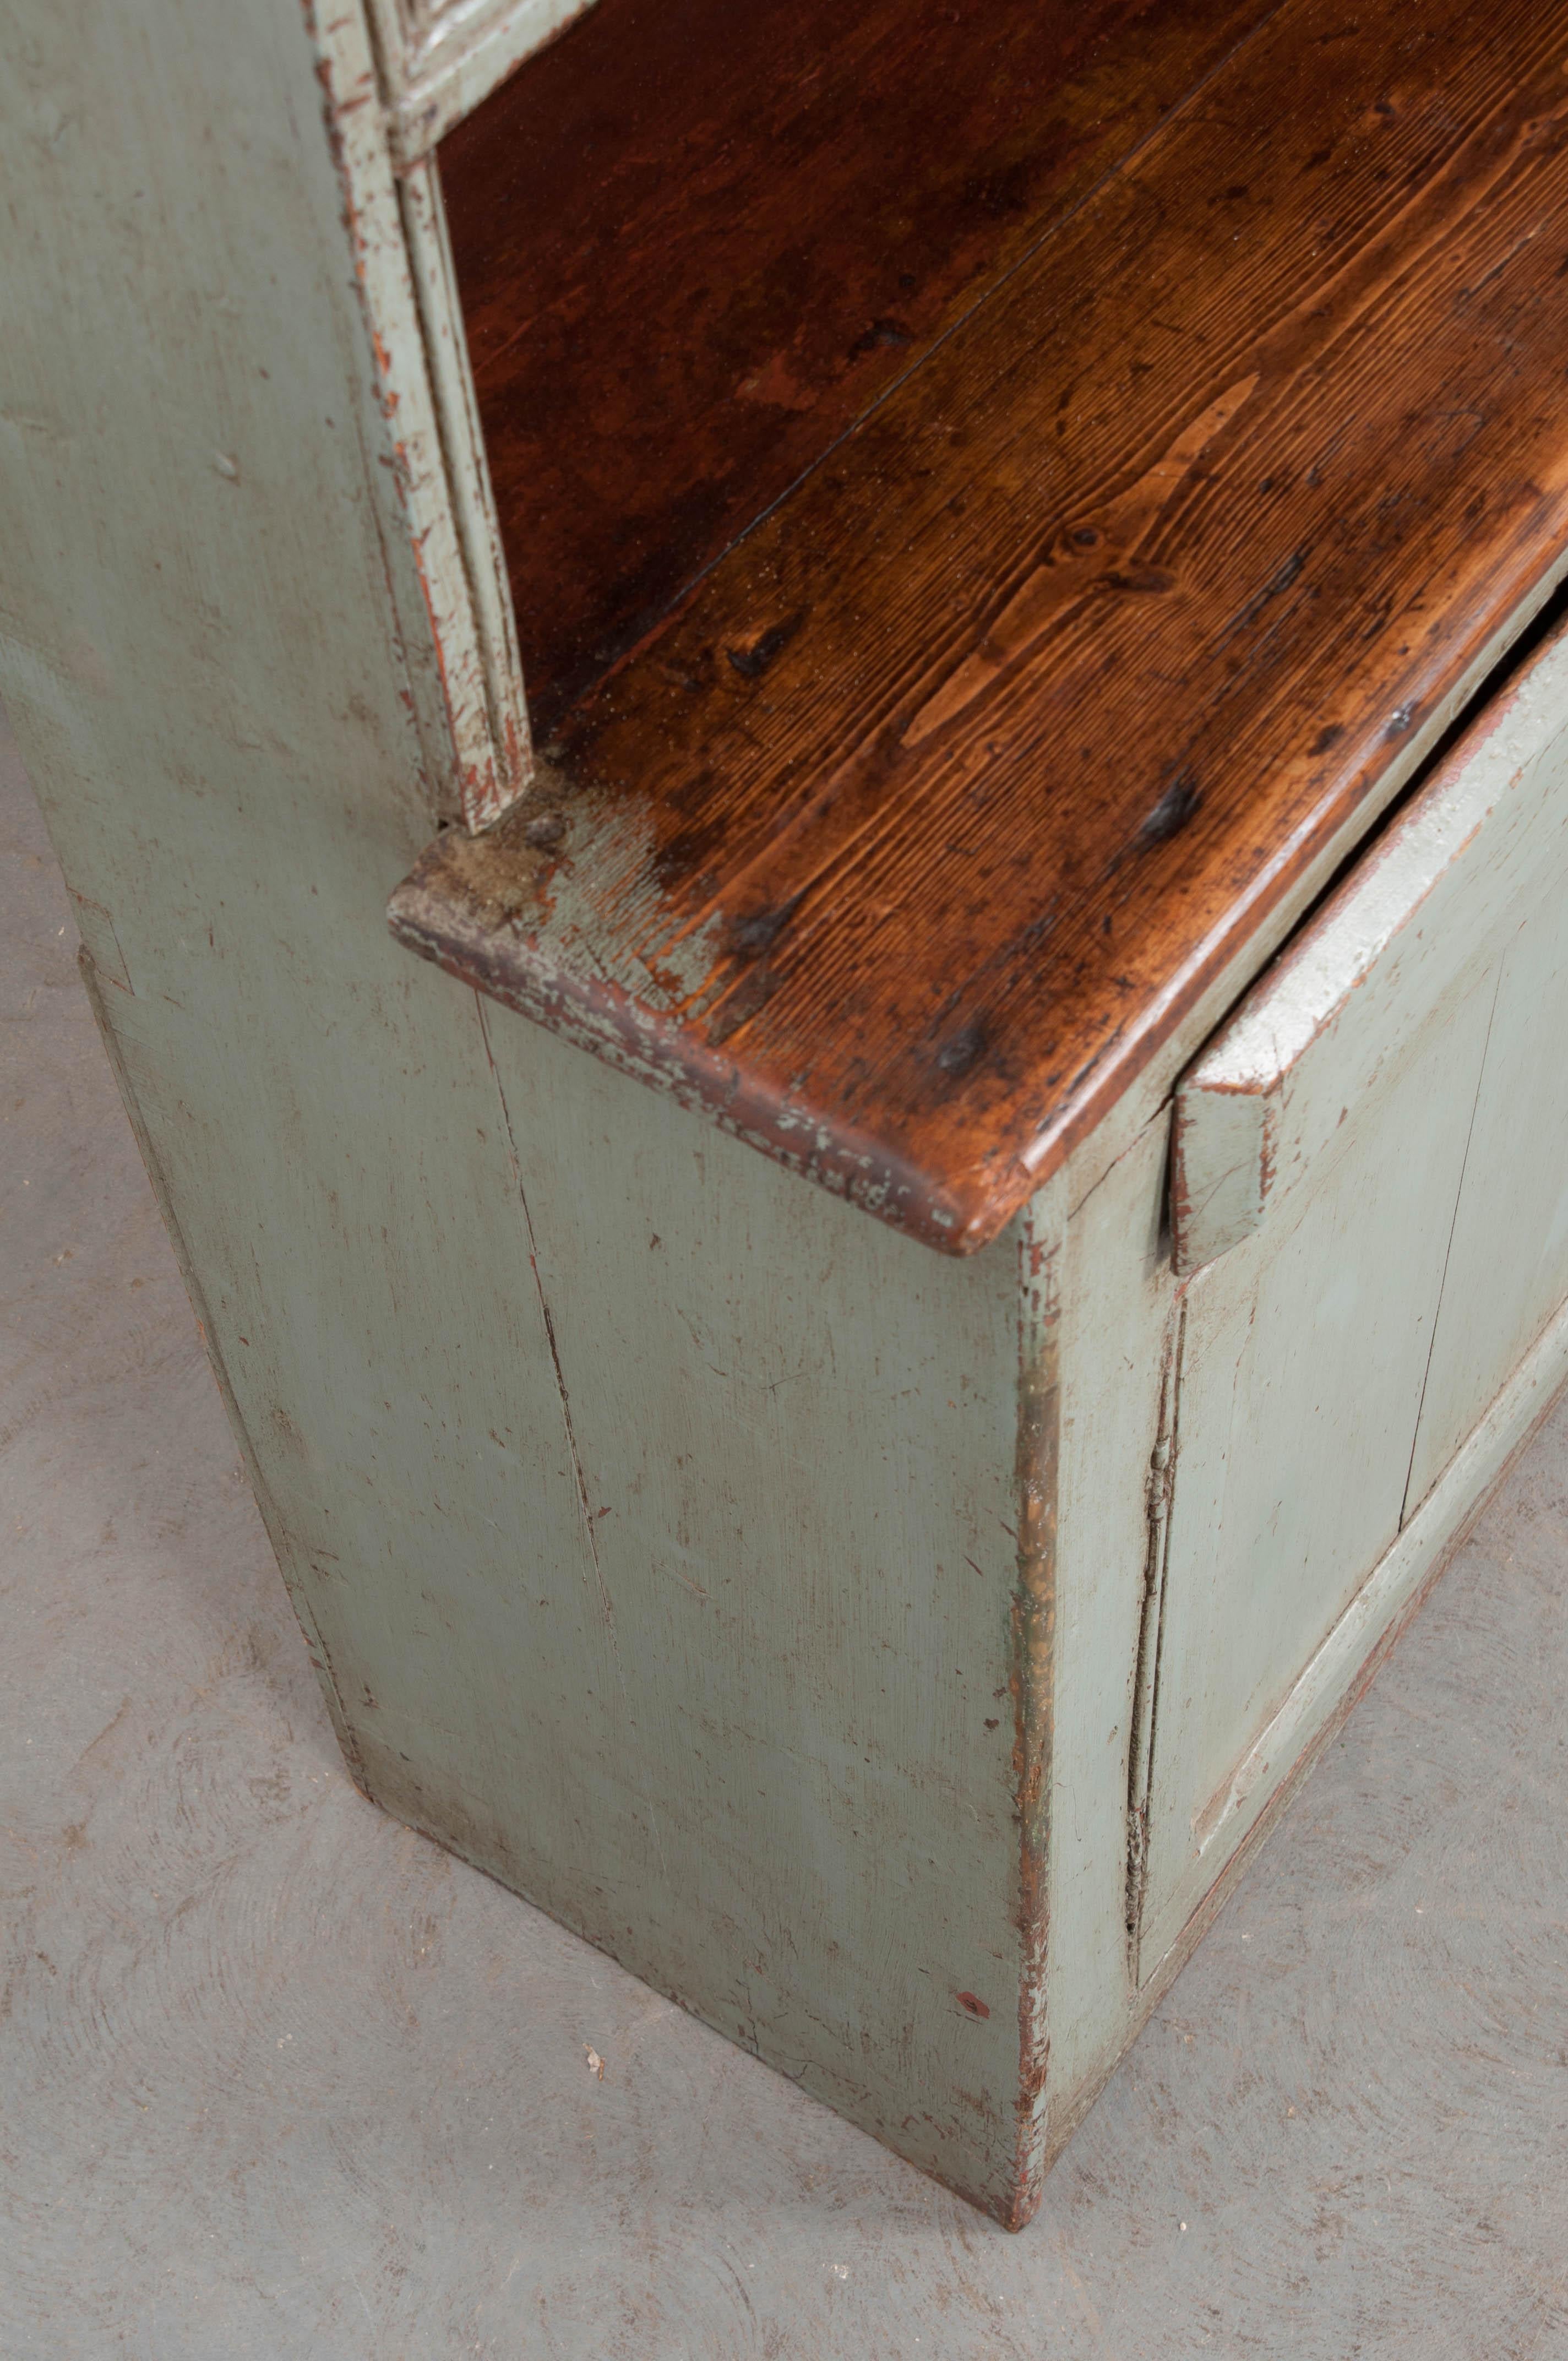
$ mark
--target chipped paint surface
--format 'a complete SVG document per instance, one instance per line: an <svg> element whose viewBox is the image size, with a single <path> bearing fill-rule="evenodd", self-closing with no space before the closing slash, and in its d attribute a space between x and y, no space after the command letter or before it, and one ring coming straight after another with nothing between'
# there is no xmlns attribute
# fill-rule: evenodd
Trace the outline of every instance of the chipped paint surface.
<svg viewBox="0 0 1568 2361"><path fill-rule="evenodd" d="M669 1056L669 1014L713 1005L725 981L722 952L733 931L722 913L625 977L611 972L597 944L609 948L597 904L582 895L547 800L550 824L544 848L531 840L532 804L521 807L501 833L473 842L450 830L392 899L388 917L398 939L451 973L688 1107L701 1109L723 1128L791 1170L933 1245L950 1251L962 1236L962 1209L927 1189L921 1176L891 1159L874 1137L824 1121L807 1100L752 1084L740 1060L724 1054L722 1031L706 1038L694 1027L679 1032L680 1056ZM556 957L554 947L564 933L574 947L569 963ZM634 867L639 848L628 842L620 857ZM540 939L547 917L551 949Z"/></svg>
<svg viewBox="0 0 1568 2361"><path fill-rule="evenodd" d="M302 0L315 47L327 125L343 192L343 212L399 497L423 607L422 638L434 667L436 713L424 716L422 732L441 800L474 830L493 824L525 785L531 769L530 739L511 610L488 494L433 172L417 172L400 186L395 176L376 64L358 0L330 9ZM416 633L415 618L402 622L405 642Z"/></svg>

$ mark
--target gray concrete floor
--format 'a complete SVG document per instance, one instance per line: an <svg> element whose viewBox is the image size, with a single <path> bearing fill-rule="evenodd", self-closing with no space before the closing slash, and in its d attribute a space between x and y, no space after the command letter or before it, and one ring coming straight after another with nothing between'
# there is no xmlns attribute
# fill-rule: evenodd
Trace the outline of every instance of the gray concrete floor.
<svg viewBox="0 0 1568 2361"><path fill-rule="evenodd" d="M1213 2355L1522 2361L1568 2353L1568 1411L1557 1410L1057 2168L1037 2223L1012 2239L522 1904L366 1805L345 1776L77 979L69 906L15 754L0 747L0 2356L162 2361L439 2361L460 2355L815 2361L1172 2361Z"/></svg>

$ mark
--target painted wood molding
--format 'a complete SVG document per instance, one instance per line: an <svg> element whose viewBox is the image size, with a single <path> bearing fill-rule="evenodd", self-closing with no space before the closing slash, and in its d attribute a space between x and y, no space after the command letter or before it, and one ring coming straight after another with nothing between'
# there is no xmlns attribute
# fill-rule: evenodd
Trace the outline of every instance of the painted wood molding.
<svg viewBox="0 0 1568 2361"><path fill-rule="evenodd" d="M398 489L418 571L423 613L399 617L406 649L433 642L433 666L410 665L422 743L446 812L477 830L500 818L532 775L531 740L509 586L501 558L434 168L424 163L399 179L368 22L353 5L314 16L313 26L357 289L371 348L381 408L391 440Z"/></svg>
<svg viewBox="0 0 1568 2361"><path fill-rule="evenodd" d="M483 101L519 64L592 4L592 0L371 0L374 29L380 59L392 156L400 169L426 158L443 135Z"/></svg>
<svg viewBox="0 0 1568 2361"><path fill-rule="evenodd" d="M1171 1164L1171 1220L1175 1269L1187 1276L1258 1231L1331 1144L1351 1108L1401 1054L1492 941L1501 920L1568 857L1568 634L1563 634L1479 718L1331 901L1260 981L1176 1090Z"/></svg>

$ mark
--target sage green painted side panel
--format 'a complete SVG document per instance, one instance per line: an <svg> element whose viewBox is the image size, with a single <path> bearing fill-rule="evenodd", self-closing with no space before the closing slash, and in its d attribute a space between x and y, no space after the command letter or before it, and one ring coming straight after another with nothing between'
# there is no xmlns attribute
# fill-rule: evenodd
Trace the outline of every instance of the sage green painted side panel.
<svg viewBox="0 0 1568 2361"><path fill-rule="evenodd" d="M1008 1244L967 1265L927 1255L452 983L391 942L383 906L431 826L415 728L391 592L402 533L307 33L293 0L215 11L170 0L57 8L29 0L0 94L9 317L0 346L0 680L74 893L116 1056L181 1237L282 1558L368 1791L521 1889L954 2185L1004 2211L1016 2189L1020 1971L1010 1670L1018 1331L1017 1256Z"/></svg>
<svg viewBox="0 0 1568 2361"><path fill-rule="evenodd" d="M1014 1908L1008 1610L1014 1573L1013 1475L1018 1345L1012 1253L964 1264L937 1257L828 1198L520 1018L491 1010L488 1024L571 1426L557 1419L554 1444L580 1478L593 1560L565 1589L542 1587L529 1632L558 1699L551 1715L565 1741L576 1700L583 1760L543 1758L537 1860L522 1865L525 1888L570 1895L569 1916L630 1964L946 2177L1007 2203L1017 2081L1020 1956ZM586 1849L575 1827L574 1788L605 1761L626 1785L620 1860L603 1850L609 1795Z"/></svg>

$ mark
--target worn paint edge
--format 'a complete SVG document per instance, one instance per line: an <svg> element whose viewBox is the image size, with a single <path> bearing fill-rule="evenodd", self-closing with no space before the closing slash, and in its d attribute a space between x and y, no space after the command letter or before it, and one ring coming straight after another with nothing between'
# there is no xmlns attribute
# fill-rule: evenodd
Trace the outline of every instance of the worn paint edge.
<svg viewBox="0 0 1568 2361"><path fill-rule="evenodd" d="M388 904L388 922L396 939L456 979L708 1120L774 1161L922 1242L950 1253L966 1253L962 1207L868 1134L818 1118L807 1105L789 1100L693 1035L672 1035L661 1019L619 985L562 969L522 936L506 941L457 908L427 883L427 862L422 862Z"/></svg>
<svg viewBox="0 0 1568 2361"><path fill-rule="evenodd" d="M314 46L329 147L343 196L343 219L367 344L372 380L424 611L422 634L433 649L451 758L438 763L437 794L474 830L494 823L525 786L532 761L507 583L500 577L476 598L488 495L482 452L471 429L471 396L460 392L466 345L448 312L454 301L442 268L439 221L416 227L421 283L392 160L368 28L359 4L321 10L314 0L302 0L306 27ZM477 468L479 489L460 500L455 484ZM487 614L499 601L507 624L487 636ZM443 358L426 332L439 319L448 350ZM399 617L407 641L418 617Z"/></svg>
<svg viewBox="0 0 1568 2361"><path fill-rule="evenodd" d="M1014 1921L1020 1941L1018 2018L1019 2060L1013 2164L1006 2201L994 2211L1005 2228L1025 2227L1039 2206L1045 2180L1044 2130L1049 2061L1047 1975L1049 1927L1050 1803L1054 1720L1060 1430L1060 1267L1063 1240L1057 1191L1049 1191L1031 1204L1020 1224L1018 1238L1018 1391L1014 1478L1017 1542L1014 1585L1009 1612L1008 1684L1014 1718L1010 1781L1016 1842Z"/></svg>
<svg viewBox="0 0 1568 2361"><path fill-rule="evenodd" d="M1282 1084L1271 1081L1257 1089L1213 1085L1193 1074L1179 1083L1173 1103L1170 1156L1169 1206L1173 1272L1183 1280L1262 1228L1277 1169ZM1199 1181L1195 1170L1206 1149L1212 1170ZM1223 1162L1212 1154L1220 1144Z"/></svg>
<svg viewBox="0 0 1568 2361"><path fill-rule="evenodd" d="M1519 594L1501 618L1473 631L1455 657L1409 740L1367 785L1364 769L1347 776L1329 810L1309 816L1262 866L1241 897L1146 1006L1137 1026L1118 1032L1078 1078L1075 1091L1016 1158L1032 1185L1038 1185L1083 1146L1113 1109L1151 1073L1158 1096L1174 1087L1182 1069L1251 985L1337 870L1372 833L1383 815L1470 707L1481 717L1491 675L1568 575L1566 546ZM1001 1201L989 1236L1025 1196L1021 1184L1014 1194Z"/></svg>
<svg viewBox="0 0 1568 2361"><path fill-rule="evenodd" d="M511 591L476 396L439 175L433 161L413 170L399 185L400 202L455 527L468 589L490 735L506 796L492 816L496 817L527 789L534 773L532 742Z"/></svg>

